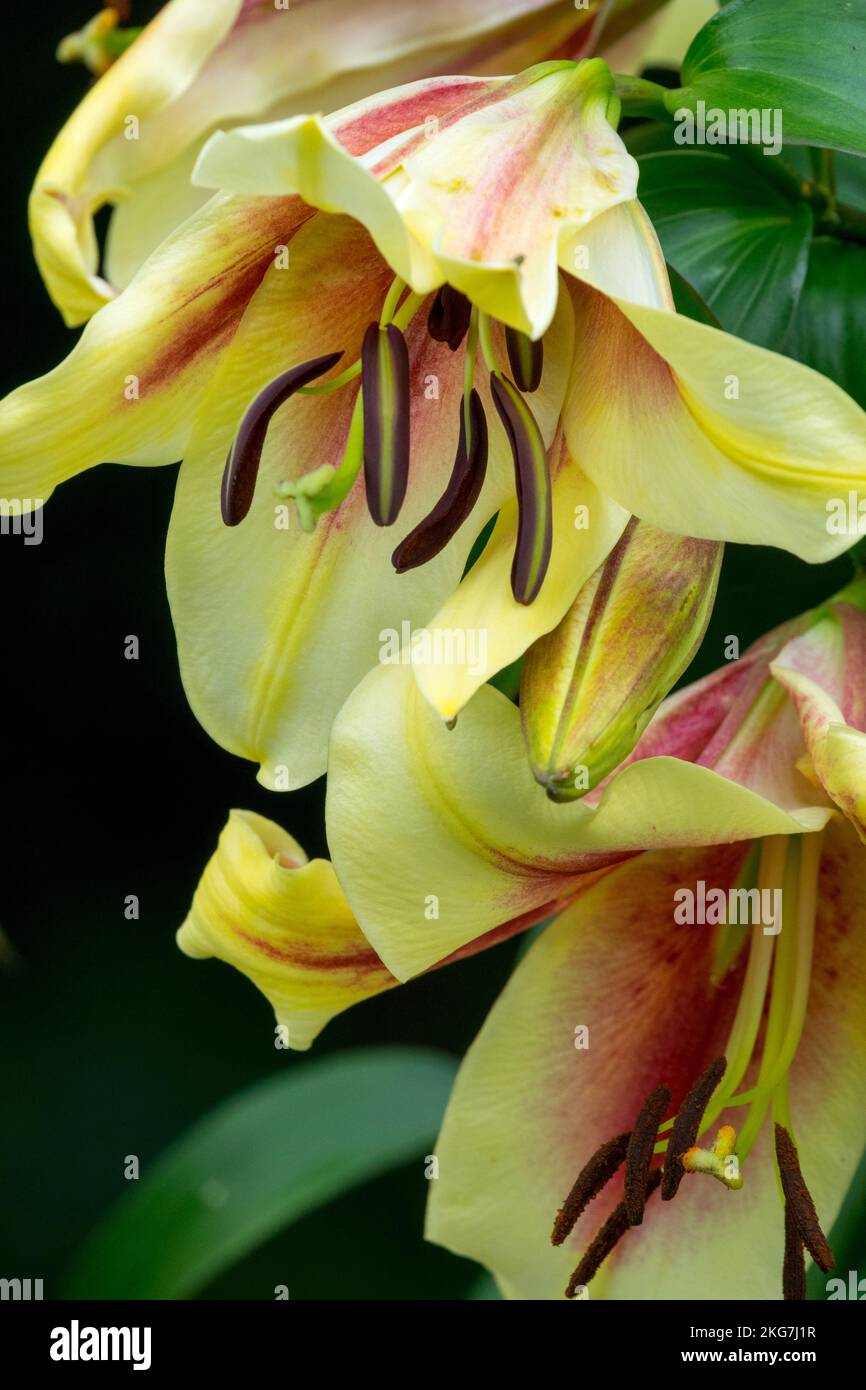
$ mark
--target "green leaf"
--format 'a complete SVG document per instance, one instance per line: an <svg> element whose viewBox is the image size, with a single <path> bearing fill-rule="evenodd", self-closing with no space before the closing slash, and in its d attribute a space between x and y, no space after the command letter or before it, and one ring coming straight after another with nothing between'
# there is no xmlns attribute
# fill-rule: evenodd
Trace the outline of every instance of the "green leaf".
<svg viewBox="0 0 866 1390"><path fill-rule="evenodd" d="M457 1067L456 1060L431 1050L390 1048L367 1048L318 1060L292 1063L290 1073L267 1080L231 1099L200 1121L156 1161L90 1236L65 1282L64 1298L174 1299L190 1297L273 1234L347 1190L426 1151L436 1135Z"/></svg>
<svg viewBox="0 0 866 1390"><path fill-rule="evenodd" d="M841 386L866 410L866 247L821 236L813 242L804 289L784 347L785 352L818 370Z"/></svg>
<svg viewBox="0 0 866 1390"><path fill-rule="evenodd" d="M668 261L697 292L727 331L763 346L779 348L789 329L805 278L813 223L809 205L789 197L755 160L707 150L654 151L640 157L639 195L655 226Z"/></svg>
<svg viewBox="0 0 866 1390"><path fill-rule="evenodd" d="M866 83L863 76L866 53L866 0L732 0L693 38L682 67L683 89L665 98L670 111L686 105L692 109L699 98L709 107L781 110L783 138L787 144L824 145L866 154Z"/></svg>
<svg viewBox="0 0 866 1390"><path fill-rule="evenodd" d="M501 1301L501 1295L493 1278L486 1270L482 1270L472 1281L465 1295L465 1300Z"/></svg>
<svg viewBox="0 0 866 1390"><path fill-rule="evenodd" d="M809 1266L807 1285L807 1297L811 1300L822 1300L827 1297L826 1286L831 1278L841 1278L847 1286L849 1270L856 1270L858 1279L866 1264L866 1248L864 1244L863 1213L866 1208L866 1152L864 1152L836 1220L829 1234L829 1239L835 1258L835 1267L830 1275L825 1274L814 1265Z"/></svg>

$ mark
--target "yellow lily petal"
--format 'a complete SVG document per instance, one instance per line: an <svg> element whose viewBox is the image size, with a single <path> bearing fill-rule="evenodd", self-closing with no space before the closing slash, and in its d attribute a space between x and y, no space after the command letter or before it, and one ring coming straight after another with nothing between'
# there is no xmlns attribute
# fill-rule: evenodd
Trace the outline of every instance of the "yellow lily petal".
<svg viewBox="0 0 866 1390"><path fill-rule="evenodd" d="M105 460L143 465L170 463L182 455L217 360L231 340L247 304L276 252L311 212L298 200L247 200L216 197L160 246L124 293L88 324L75 348L55 370L9 394L0 408L0 472L4 495L45 499L56 484Z"/></svg>
<svg viewBox="0 0 866 1390"><path fill-rule="evenodd" d="M184 684L194 712L215 739L233 751L261 764L260 781L280 791L300 786L324 773L331 720L357 681L398 643L405 626L419 629L458 582L475 530L467 528L431 562L399 576L389 558L399 538L397 529L375 526L367 512L362 480L308 535L300 530L293 503L275 497L275 484L342 459L358 389L354 382L331 394L292 398L271 421L250 513L241 525L226 529L220 517L220 482L225 459L243 413L259 389L289 365L341 349L345 352L333 375L357 358L366 326L377 320L391 276L362 227L350 219L318 214L291 242L288 269L273 265L251 303L231 348L216 370L180 472L166 555L166 574ZM463 371L460 357L427 336L423 312L408 329L413 460L400 535L425 515L446 486L455 454ZM493 460L478 507L482 516L494 511L511 485L504 461ZM431 376L438 382L438 397L424 389Z"/></svg>
<svg viewBox="0 0 866 1390"><path fill-rule="evenodd" d="M411 233L432 253L448 280L487 312L536 338L546 331L554 315L558 292L557 258L559 241L614 205L635 198L638 168L606 117L614 89L608 67L597 59L577 64L540 64L501 86L493 102L463 117L403 160L406 182L396 200Z"/></svg>
<svg viewBox="0 0 866 1390"><path fill-rule="evenodd" d="M550 326L558 299L558 243L610 207L635 196L637 168L605 116L613 89L609 70L599 59L586 62L541 64L512 79L454 78L412 85L358 105L358 120L382 102L404 111L404 125L394 125L394 137L358 160L351 149L352 108L327 119L310 116L218 134L207 143L193 176L197 184L236 192L263 194L298 193L320 209L350 213L365 225L392 269L422 294L446 280L500 320L537 338ZM511 213L491 218L491 205Z"/></svg>
<svg viewBox="0 0 866 1390"><path fill-rule="evenodd" d="M656 246L635 208L613 210L588 230L588 267L573 270L583 281L570 280L575 306L576 343L583 365L565 409L566 434L573 455L595 483L644 520L670 531L710 539L777 545L813 562L830 559L848 546L850 538L829 531L827 505L866 480L866 414L838 386L805 366L654 305L647 290L634 297L628 280L648 286L651 277L617 271L615 261L631 241L630 265L650 265Z"/></svg>
<svg viewBox="0 0 866 1390"><path fill-rule="evenodd" d="M251 812L233 811L197 888L190 912L176 937L182 952L194 958L216 957L235 967L259 988L272 1005L278 1023L289 1031L284 1043L293 1049L306 1050L329 1020L350 1006L397 984L360 932L328 860L309 860L295 840L273 822Z"/></svg>
<svg viewBox="0 0 866 1390"><path fill-rule="evenodd" d="M550 566L538 595L531 605L519 604L512 595L510 576L518 523L518 505L512 498L503 506L483 554L427 627L433 660L428 660L423 646L413 665L418 685L426 698L443 719L453 719L488 679L524 653L531 644L558 624L583 584L613 548L626 524L629 514L601 492L580 472L569 454L563 435L558 435L550 450L553 479L553 543ZM454 643L453 634L466 634L465 644ZM434 659L439 652L447 652L447 660ZM582 517L590 519L581 527Z"/></svg>
<svg viewBox="0 0 866 1390"><path fill-rule="evenodd" d="M86 95L55 140L38 173L31 196L30 214L35 253L49 291L71 326L85 320L112 296L114 286L100 277L92 215L102 204L130 199L137 206L139 188L181 157L191 162L203 137L217 126L272 113L287 116L286 105L305 95L307 108L332 110L370 91L372 70L396 83L433 71L509 71L508 58L530 63L585 27L593 11L566 11L550 0L506 0L492 9L486 0L441 0L421 11L392 0L313 0L302 7L274 5L273 0L171 0Z"/></svg>
<svg viewBox="0 0 866 1390"><path fill-rule="evenodd" d="M570 457L562 435L555 432L573 363L573 320L568 293L560 296L557 313L545 339L543 376L539 389L531 395L532 411L549 451L553 481L553 543L550 567L538 595L531 605L517 603L512 594L510 573L519 519L512 485L505 489L496 525L481 557L426 627L427 636L415 645L413 663L420 690L444 719L452 719L484 682L522 654L535 639L556 625L583 581L615 544L628 515L585 478ZM503 430L489 409L491 448L505 450ZM499 360L505 361L504 334L497 329L493 337Z"/></svg>
<svg viewBox="0 0 866 1390"><path fill-rule="evenodd" d="M90 91L56 139L38 171L30 199L30 226L38 265L51 294L69 325L81 323L111 298L112 291L97 273L97 250L91 214L126 182L125 164L137 157L142 121L179 97L195 78L206 59L231 30L242 0L214 0L204 7L196 0L175 0L164 9Z"/></svg>
<svg viewBox="0 0 866 1390"><path fill-rule="evenodd" d="M106 235L104 259L104 274L113 290L125 289L148 258L172 232L197 211L211 196L209 191L194 187L191 182L191 174L196 154L196 150L184 152L173 161L138 181L125 197L114 206Z"/></svg>
<svg viewBox="0 0 866 1390"><path fill-rule="evenodd" d="M457 77L416 83L357 104L326 119L316 115L299 115L277 123L243 127L213 136L204 147L192 175L195 185L257 196L300 195L310 205L331 213L348 213L365 226L393 271L420 293L427 293L446 279L428 252L411 236L381 177L397 170L404 147L424 138L424 120L437 121L496 90L496 81ZM393 138L370 149L364 133L371 121L381 126L381 111L388 111ZM362 158L355 156L357 150L367 151Z"/></svg>
<svg viewBox="0 0 866 1390"><path fill-rule="evenodd" d="M781 806L709 769L667 756L632 763L611 778L597 806L581 802L555 807L536 783L527 764L518 709L493 687L482 686L451 731L426 703L407 667L382 667L370 673L347 700L335 722L331 740L327 810L329 844L340 880L361 926L387 967L402 980L424 969L503 920L569 897L586 871L608 865L621 855L644 848L732 842L754 836L822 828L832 813L802 778L803 795Z"/></svg>
<svg viewBox="0 0 866 1390"><path fill-rule="evenodd" d="M706 1064L723 1050L742 978L742 955L720 984L714 980L714 928L673 925L670 902L677 887L701 879L724 888L733 883L746 853L742 845L709 851L675 851L642 856L604 876L535 943L512 977L463 1063L436 1147L440 1177L431 1187L427 1237L487 1265L508 1298L559 1299L582 1251L623 1193L619 1176L590 1206L565 1246L550 1245L552 1220L582 1165L601 1142L630 1128L647 1092L659 1082L671 1086L674 1107ZM801 1162L825 1230L831 1227L866 1140L861 1096L866 1082L866 1030L861 1003L866 980L866 895L862 870L863 853L850 830L838 821L826 830L814 962L806 1026L788 1079L792 1116ZM767 1124L745 1167L743 1188L734 1193L702 1178L686 1178L672 1204L650 1201L641 1227L627 1234L589 1287L589 1300L772 1299L780 1298L784 1227ZM738 1126L744 1112L730 1109L718 1118Z"/></svg>

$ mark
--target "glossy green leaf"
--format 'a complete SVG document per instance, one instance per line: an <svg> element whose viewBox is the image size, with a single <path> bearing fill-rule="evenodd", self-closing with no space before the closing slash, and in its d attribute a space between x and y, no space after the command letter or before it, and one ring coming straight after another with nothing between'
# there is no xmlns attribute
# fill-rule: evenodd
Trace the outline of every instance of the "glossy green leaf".
<svg viewBox="0 0 866 1390"><path fill-rule="evenodd" d="M639 195L653 221L668 261L701 297L726 330L763 346L779 349L790 326L806 274L812 226L811 210L805 202L791 199L764 171L759 161L710 150L681 149L676 151L657 150L640 157Z"/></svg>
<svg viewBox="0 0 866 1390"><path fill-rule="evenodd" d="M804 289L783 351L818 370L841 386L866 410L866 246L824 237L815 240L812 246Z"/></svg>
<svg viewBox="0 0 866 1390"><path fill-rule="evenodd" d="M365 1048L301 1065L235 1096L198 1123L147 1170L89 1238L65 1283L65 1298L173 1299L189 1297L279 1230L355 1186L424 1152L435 1138L456 1070L456 1060L438 1052L396 1048Z"/></svg>
<svg viewBox="0 0 866 1390"><path fill-rule="evenodd" d="M683 90L671 94L670 109L685 105L693 109L700 98L709 107L781 110L784 141L788 144L824 145L866 154L866 85L863 68L866 51L866 0L732 0L693 38L682 67Z"/></svg>

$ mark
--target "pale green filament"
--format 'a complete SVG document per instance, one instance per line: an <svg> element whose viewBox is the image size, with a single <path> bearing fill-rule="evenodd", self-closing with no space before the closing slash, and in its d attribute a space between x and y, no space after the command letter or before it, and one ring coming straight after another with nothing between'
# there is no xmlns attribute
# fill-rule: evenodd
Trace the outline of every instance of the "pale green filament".
<svg viewBox="0 0 866 1390"><path fill-rule="evenodd" d="M706 1133L724 1109L748 1104L750 1110L735 1149L742 1163L753 1147L771 1103L774 1118L791 1130L786 1080L798 1048L806 1018L813 956L818 884L823 834L813 833L798 837L771 837L762 842L758 881L758 891L783 886L783 924L778 936L765 935L761 925L754 928L743 987L726 1048L728 1069L705 1113L701 1133ZM771 962L773 967L769 1009L757 1083L740 1094L736 1090L747 1071L753 1055L763 1016ZM660 1141L654 1151L664 1152L667 1141ZM671 1130L673 1119L661 1126L661 1132Z"/></svg>
<svg viewBox="0 0 866 1390"><path fill-rule="evenodd" d="M495 351L492 342L491 319L486 313L480 313L479 318L479 336L481 351L486 366L491 373L498 370Z"/></svg>
<svg viewBox="0 0 866 1390"><path fill-rule="evenodd" d="M468 452L470 446L471 424L470 401L474 383L474 375L479 333L477 308L473 306L471 311L464 364L463 403L463 417L465 438Z"/></svg>
<svg viewBox="0 0 866 1390"><path fill-rule="evenodd" d="M409 324L426 300L426 295L410 292L406 297L395 314L392 321L395 327L403 333Z"/></svg>
<svg viewBox="0 0 866 1390"><path fill-rule="evenodd" d="M405 282L399 277L395 277L385 299L380 316L379 325L381 329L392 322L395 313L401 296L407 287Z"/></svg>
<svg viewBox="0 0 866 1390"><path fill-rule="evenodd" d="M361 359L358 360L336 377L324 384L301 387L296 394L313 396L327 394L336 390L347 384L354 379L361 373L362 367Z"/></svg>

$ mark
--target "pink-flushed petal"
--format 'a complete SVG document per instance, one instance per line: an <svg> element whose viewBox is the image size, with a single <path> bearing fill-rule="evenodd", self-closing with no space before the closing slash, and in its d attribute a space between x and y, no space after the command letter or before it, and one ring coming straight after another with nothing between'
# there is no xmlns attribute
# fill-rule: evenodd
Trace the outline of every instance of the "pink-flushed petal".
<svg viewBox="0 0 866 1390"><path fill-rule="evenodd" d="M431 1191L427 1233L432 1239L487 1265L510 1298L560 1299L572 1268L623 1191L621 1173L591 1205L564 1246L554 1250L548 1242L552 1220L581 1167L601 1143L631 1127L647 1093L659 1083L671 1086L673 1111L700 1072L724 1049L742 981L744 952L718 981L713 927L675 925L672 918L673 893L700 880L724 889L734 884L749 850L743 845L710 851L663 852L643 856L613 870L543 934L517 969L464 1061L435 1151L441 1176ZM866 1030L862 1002L866 981L866 884L863 847L840 819L828 826L821 865L815 953L805 1028L788 1078L791 1114L801 1165L825 1231L831 1228L866 1141L862 1096L866 1087ZM773 1163L770 1117L743 1168L744 1186L733 1192L709 1178L687 1174L673 1203L651 1198L641 1227L629 1232L589 1287L589 1299L779 1299L785 1224ZM745 1108L724 1110L717 1123L743 1124ZM574 1040L579 1027L588 1029L585 1048Z"/></svg>
<svg viewBox="0 0 866 1390"><path fill-rule="evenodd" d="M579 1171L601 1142L631 1128L648 1092L659 1083L670 1087L675 1108L703 1069L723 1048L736 1005L743 961L739 961L721 984L711 984L717 929L704 926L677 926L673 919L675 890L700 878L722 888L734 883L748 853L748 845L736 845L709 851L669 851L643 855L607 873L543 933L516 970L463 1063L436 1147L440 1177L431 1191L427 1236L488 1266L509 1296L533 1299L560 1298L582 1250L622 1195L621 1176L593 1203L565 1245L555 1250L549 1242L553 1219ZM625 1238L628 1245L639 1245L646 1262L652 1255L649 1211L642 1229ZM655 1271L648 1279L647 1296L654 1296Z"/></svg>
<svg viewBox="0 0 866 1390"><path fill-rule="evenodd" d="M86 328L70 355L53 371L11 392L0 408L0 471L4 496L47 497L55 484L103 461L158 465L175 461L184 453L215 369L281 245L287 245L312 212L298 199L249 199L216 197L164 242L140 270L123 295L112 301Z"/></svg>
<svg viewBox="0 0 866 1390"><path fill-rule="evenodd" d="M848 602L829 605L826 615L809 630L786 645L770 667L777 682L791 697L809 756L800 763L804 772L820 785L851 821L861 838L866 840L866 636L866 614Z"/></svg>

